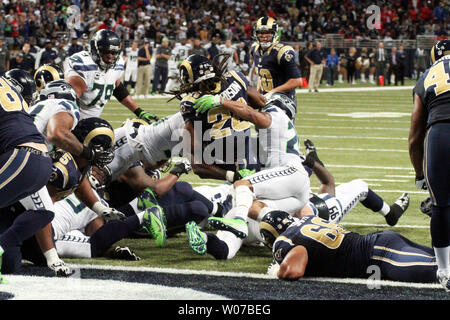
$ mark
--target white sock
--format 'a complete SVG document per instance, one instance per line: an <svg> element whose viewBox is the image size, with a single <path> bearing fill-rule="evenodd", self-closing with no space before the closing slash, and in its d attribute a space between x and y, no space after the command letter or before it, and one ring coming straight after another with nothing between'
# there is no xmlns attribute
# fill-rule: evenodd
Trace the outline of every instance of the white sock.
<svg viewBox="0 0 450 320"><path fill-rule="evenodd" d="M236 194L235 203L236 201L235 214L235 218L240 218L244 220L245 221L247 221L248 216L248 212L253 202L254 196L253 192L246 186L239 186L235 188Z"/></svg>
<svg viewBox="0 0 450 320"><path fill-rule="evenodd" d="M136 213L137 218L138 217L140 225L144 224L143 223L145 211L140 212Z"/></svg>
<svg viewBox="0 0 450 320"><path fill-rule="evenodd" d="M438 265L438 270L442 272L445 272L445 274L449 274L450 272L450 246L446 246L448 247L440 247L442 248L433 247L435 253L437 265Z"/></svg>
<svg viewBox="0 0 450 320"><path fill-rule="evenodd" d="M377 212L379 213L383 216L386 216L390 211L390 207L387 203L383 201L383 206L381 210Z"/></svg>

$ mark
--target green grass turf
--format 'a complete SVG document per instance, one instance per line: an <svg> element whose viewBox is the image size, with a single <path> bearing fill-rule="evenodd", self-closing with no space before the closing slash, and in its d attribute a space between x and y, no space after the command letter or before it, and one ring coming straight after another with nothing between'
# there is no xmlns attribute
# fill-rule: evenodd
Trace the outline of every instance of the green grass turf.
<svg viewBox="0 0 450 320"><path fill-rule="evenodd" d="M335 92L301 93L297 94L299 109L296 122L296 126L301 144L301 150L304 151L303 140L309 138L315 143L320 157L334 176L337 184L356 179L363 179L390 205L403 192L410 192L411 200L410 207L394 230L423 245L430 245L429 218L419 211L420 202L428 195L416 189L414 183L414 173L409 157L407 140L412 108L411 89L395 91ZM81 260L65 259L69 262L179 268L264 273L271 260L271 253L265 247L243 247L234 259L229 261L217 261L210 255L200 256L196 255L190 250L185 232L169 239L165 248L157 248L151 239L124 239L118 244L129 246L143 259L137 262L126 262L103 259L87 259ZM342 222L349 230L364 233L388 229L387 225L383 226L367 226L363 224L385 225L385 221L382 216L366 209L359 203L345 218ZM162 117L174 113L179 109L176 99L167 104L168 97L163 99L138 100L139 106L145 110L151 111ZM105 107L103 115L116 129L126 119L134 116L116 101L110 101ZM192 173L181 178L196 186L206 183L221 183L215 180L201 180ZM313 175L311 179L313 190L319 186L317 178ZM366 116L361 118L349 117L350 113ZM412 225L424 227L422 228L400 227ZM395 117L386 117L387 112Z"/></svg>

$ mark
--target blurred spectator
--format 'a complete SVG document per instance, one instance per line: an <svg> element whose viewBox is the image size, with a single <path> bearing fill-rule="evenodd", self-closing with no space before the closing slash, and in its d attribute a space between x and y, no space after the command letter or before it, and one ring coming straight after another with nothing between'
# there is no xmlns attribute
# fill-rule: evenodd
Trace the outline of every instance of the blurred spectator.
<svg viewBox="0 0 450 320"><path fill-rule="evenodd" d="M198 54L209 58L208 52L207 51L202 45L200 39L196 38L195 38L193 42L193 45L191 50L190 51L189 55Z"/></svg>
<svg viewBox="0 0 450 320"><path fill-rule="evenodd" d="M216 55L219 54L219 47L218 47L220 40L220 36L219 34L215 34L212 38L210 43L208 44L207 49L207 54L208 54L210 59L213 60Z"/></svg>
<svg viewBox="0 0 450 320"><path fill-rule="evenodd" d="M21 68L31 73L32 74L34 74L35 59L33 57L30 52L30 45L29 43L25 43L22 48L23 59Z"/></svg>
<svg viewBox="0 0 450 320"><path fill-rule="evenodd" d="M398 63L397 49L396 47L392 47L389 55L388 64L388 68L386 77L386 81L389 86L392 82L392 78L394 77L394 80L397 73Z"/></svg>
<svg viewBox="0 0 450 320"><path fill-rule="evenodd" d="M130 94L135 94L135 88L137 79L138 71L138 40L133 40L131 47L126 48L124 51L124 58L126 65L124 77L124 86L127 88L129 84L131 88Z"/></svg>
<svg viewBox="0 0 450 320"><path fill-rule="evenodd" d="M57 56L54 63L64 70L64 63L66 59L69 55L68 54L67 45L67 41L65 37L64 37L60 39L60 40L57 44L57 49L56 47L57 52Z"/></svg>
<svg viewBox="0 0 450 320"><path fill-rule="evenodd" d="M355 47L351 47L346 58L347 62L347 83L352 84L352 85L356 84L355 78L356 72L356 62L357 58L356 53L356 49Z"/></svg>
<svg viewBox="0 0 450 320"><path fill-rule="evenodd" d="M163 94L168 80L168 61L171 56L171 49L169 46L169 39L166 37L162 39L162 45L157 48L156 53L156 58L152 90L152 94L159 93Z"/></svg>
<svg viewBox="0 0 450 320"><path fill-rule="evenodd" d="M367 48L363 48L362 47L360 56L357 58L356 65L356 69L360 72L361 82L366 83L366 72L370 65L370 61Z"/></svg>
<svg viewBox="0 0 450 320"><path fill-rule="evenodd" d="M149 93L150 81L151 65L152 51L149 46L149 42L147 39L142 42L141 48L138 51L138 73L136 85L136 89L135 93L138 98L142 98L146 97Z"/></svg>
<svg viewBox="0 0 450 320"><path fill-rule="evenodd" d="M371 48L368 56L369 58L369 81L371 84L375 84L374 77L376 72L375 59L375 53L376 49L375 48Z"/></svg>
<svg viewBox="0 0 450 320"><path fill-rule="evenodd" d="M68 49L68 56L72 56L72 55L81 51L83 51L83 47L82 46L78 44L78 38L72 38L71 40L71 44Z"/></svg>
<svg viewBox="0 0 450 320"><path fill-rule="evenodd" d="M332 86L334 86L334 81L336 77L338 64L339 64L339 59L334 48L332 48L329 55L327 57L326 65L328 70L327 79L327 85Z"/></svg>
<svg viewBox="0 0 450 320"><path fill-rule="evenodd" d="M376 77L382 76L385 77L386 73L386 67L388 62L388 58L386 50L384 48L384 42L379 42L377 50L376 48L375 57ZM379 81L376 82L379 84Z"/></svg>
<svg viewBox="0 0 450 320"><path fill-rule="evenodd" d="M238 69L237 68L238 63L239 65L239 59L236 48L232 43L230 38L225 41L225 44L220 46L219 49L221 54L225 54L229 55L229 58L227 62L227 70L229 71Z"/></svg>
<svg viewBox="0 0 450 320"><path fill-rule="evenodd" d="M9 70L10 58L10 54L8 48L4 45L3 40L4 39L0 39L0 76L3 76L4 73Z"/></svg>
<svg viewBox="0 0 450 320"><path fill-rule="evenodd" d="M51 64L54 63L58 56L58 53L52 43L52 40L46 39L45 42L45 46L43 50L40 51L40 57L36 59L35 68L36 69L40 66L47 64Z"/></svg>
<svg viewBox="0 0 450 320"><path fill-rule="evenodd" d="M316 41L315 47L310 51L306 54L305 59L309 62L310 66L309 89L309 93L313 88L314 92L318 92L318 88L322 77L323 72L323 68L325 59L324 58L324 54L322 50L322 46L320 41Z"/></svg>
<svg viewBox="0 0 450 320"><path fill-rule="evenodd" d="M395 85L399 84L397 83L400 82L402 86L403 84L404 86L404 76L406 64L406 54L404 50L404 46L400 44L397 53L396 52L397 57L397 64L398 62L395 78Z"/></svg>
<svg viewBox="0 0 450 320"><path fill-rule="evenodd" d="M419 45L415 52L415 61L414 65L416 73L416 80L418 80L420 76L428 67L428 65L429 57L427 53L423 48L423 46Z"/></svg>
<svg viewBox="0 0 450 320"><path fill-rule="evenodd" d="M14 56L16 57L11 58L10 61L10 70L12 69L16 69L16 68L25 70L24 65L23 67L24 54L21 52L18 53Z"/></svg>

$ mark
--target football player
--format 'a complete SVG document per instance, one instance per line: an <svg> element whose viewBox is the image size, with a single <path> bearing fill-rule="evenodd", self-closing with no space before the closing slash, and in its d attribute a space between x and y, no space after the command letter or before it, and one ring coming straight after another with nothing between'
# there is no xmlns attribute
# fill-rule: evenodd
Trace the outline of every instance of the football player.
<svg viewBox="0 0 450 320"><path fill-rule="evenodd" d="M124 59L126 59L126 63L124 79L124 85L127 89L129 84L131 87L131 94L134 94L135 87L137 79L138 69L138 41L134 40L131 47L127 48L124 53Z"/></svg>
<svg viewBox="0 0 450 320"><path fill-rule="evenodd" d="M436 281L436 260L432 249L415 243L393 231L384 231L371 233L364 235L349 231L341 226L315 216L307 216L300 219L293 217L284 211L272 211L264 217L260 223L260 231L266 245L272 250L275 263L270 268L270 274L285 280L294 280L304 276L323 277L368 278L369 266L379 266L382 279L409 282L431 282Z"/></svg>
<svg viewBox="0 0 450 320"><path fill-rule="evenodd" d="M201 178L207 178L231 181L238 179L238 175L235 176L236 171L245 170L258 170L258 163L252 158L250 140L250 122L241 120L228 110L220 106L203 113L198 113L194 107L195 100L204 95L215 95L216 99L228 99L234 101L242 101L258 108L264 106L266 99L254 89L248 86L248 81L242 73L233 71L224 73L227 59L218 54L212 62L204 56L194 54L190 56L180 64L180 72L181 83L180 90L174 92L176 97L180 99L180 110L185 122L184 153L192 165L193 171ZM216 63L222 58L221 63Z"/></svg>
<svg viewBox="0 0 450 320"><path fill-rule="evenodd" d="M123 126L115 130L114 159L103 171L95 170L91 173L90 177L93 185L98 188L106 182L105 195L111 206L118 208L129 215L140 212L149 206L144 203L159 204L163 207L167 222L167 230L182 226L190 220L200 221L211 214L215 214L218 209L209 201L193 191L189 183L178 181L182 174L190 173L191 168L188 162L182 161L176 164L167 176L163 179L154 179L148 170L159 168L174 155L178 155L182 146L181 138L184 124L180 113L175 114L161 119L151 125L145 125L144 121L138 119L127 120ZM122 208L127 202L131 202L129 208Z"/></svg>
<svg viewBox="0 0 450 320"><path fill-rule="evenodd" d="M54 64L47 64L42 66L37 69L34 75L34 77L36 84L36 88L39 93L42 90L46 84L52 81L60 80L64 80L64 73L63 71L58 65Z"/></svg>
<svg viewBox="0 0 450 320"><path fill-rule="evenodd" d="M377 194L368 186L366 182L360 179L355 180L335 186L334 178L319 159L314 144L309 140L305 140L307 155L304 164L308 165L313 171L321 183L317 193L311 193L308 204L297 213L297 216L301 217L312 214L334 223L339 223L356 205L359 202L364 206L374 212L377 212L385 218L387 224L391 226L396 225L399 219L407 209L409 205L410 199L408 194L404 193L390 206Z"/></svg>
<svg viewBox="0 0 450 320"><path fill-rule="evenodd" d="M124 64L121 55L121 44L120 40L116 34L109 30L103 29L96 32L90 42L90 51L82 51L71 56L65 73L65 78L70 85L74 88L80 101L80 111L81 119L100 116L104 106L113 95L117 100L140 118L148 122L157 120L156 116L139 108L124 85L120 82L120 78L124 70Z"/></svg>
<svg viewBox="0 0 450 320"><path fill-rule="evenodd" d="M43 136L38 132L28 111L28 104L31 104L36 90L34 79L28 72L18 69L12 69L0 78L0 168L0 208L4 208L21 200L32 200L40 206L26 207L27 210L14 217L3 212L0 215L0 249L1 273L14 273L19 270L21 263L20 246L24 240L32 236L50 222L54 215L52 211L46 209L42 204L51 202L46 186L51 174L51 160L48 156L48 150Z"/></svg>
<svg viewBox="0 0 450 320"><path fill-rule="evenodd" d="M293 108L284 110L290 119L295 123L295 118L297 111L297 103L295 91L296 87L301 87L301 75L294 58L294 49L290 46L279 42L277 21L270 17L265 16L258 19L254 28L254 37L256 41L252 45L250 51L258 78L258 90L265 95L267 100L273 92L285 92L294 102Z"/></svg>
<svg viewBox="0 0 450 320"><path fill-rule="evenodd" d="M438 266L438 280L444 287L446 291L450 291L450 182L448 178L450 174L450 147L450 56L450 40L440 40L431 48L431 67L422 74L413 90L414 100L414 108L412 112L409 136L409 153L416 175L416 186L420 189L428 189L432 202L430 228L432 242Z"/></svg>
<svg viewBox="0 0 450 320"><path fill-rule="evenodd" d="M303 157L299 150L298 137L294 126L288 117L278 105L287 104L293 105L293 101L284 94L276 93L262 110L258 111L242 103L220 98L220 105L229 110L238 117L253 122L258 132L258 138L260 150L260 161L264 169L235 182L233 188L233 196L234 206L225 218L215 217L208 218L208 223L215 228L225 232L218 232L217 236L207 234L207 239L198 237L194 225L189 225L187 230L190 243L193 248L198 247L200 252L206 252L205 243L212 240L223 248L219 251L228 259L232 258L240 247L244 238L248 237L250 225L248 217L259 222L263 216L272 210L282 208L294 214L307 204L310 187L309 175L303 166ZM204 96L196 101L194 107L201 113L215 105L209 102L211 96ZM234 237L230 237L229 233L233 233ZM224 251L224 244L227 248Z"/></svg>

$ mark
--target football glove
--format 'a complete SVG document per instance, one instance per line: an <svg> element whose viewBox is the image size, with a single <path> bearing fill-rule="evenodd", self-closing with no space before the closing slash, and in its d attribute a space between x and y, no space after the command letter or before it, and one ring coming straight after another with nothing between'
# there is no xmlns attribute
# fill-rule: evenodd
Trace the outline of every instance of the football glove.
<svg viewBox="0 0 450 320"><path fill-rule="evenodd" d="M154 114L143 110L139 108L135 111L135 113L139 118L149 123L150 124L158 120L158 117Z"/></svg>
<svg viewBox="0 0 450 320"><path fill-rule="evenodd" d="M111 150L105 150L101 147L93 147L95 148L84 147L83 150L82 154L80 156L84 158L89 161L90 164L99 167L103 167L112 162L114 158L114 152Z"/></svg>
<svg viewBox="0 0 450 320"><path fill-rule="evenodd" d="M187 160L183 160L182 162L176 163L170 172L170 174L174 174L175 175L179 178L182 174L188 174L192 169L191 165L190 164Z"/></svg>
<svg viewBox="0 0 450 320"><path fill-rule="evenodd" d="M424 177L416 177L415 180L415 184L418 189L427 190L427 188L426 181Z"/></svg>
<svg viewBox="0 0 450 320"><path fill-rule="evenodd" d="M125 221L126 220L126 216L121 212L113 208L107 208L107 210L101 211L103 212L99 215L107 222L115 220Z"/></svg>
<svg viewBox="0 0 450 320"><path fill-rule="evenodd" d="M223 100L225 99L219 95L205 95L195 101L194 105L194 109L199 113L203 113L215 107L220 106L223 104Z"/></svg>
<svg viewBox="0 0 450 320"><path fill-rule="evenodd" d="M431 217L432 211L432 202L430 197L427 198L421 202L420 207L420 211L425 214Z"/></svg>
<svg viewBox="0 0 450 320"><path fill-rule="evenodd" d="M277 275L280 268L280 266L275 259L269 264L266 274L272 277L277 278Z"/></svg>
<svg viewBox="0 0 450 320"><path fill-rule="evenodd" d="M235 172L231 171L227 171L226 176L227 181L232 183L242 179L255 173L256 173L256 169L251 170L247 169L242 169Z"/></svg>
<svg viewBox="0 0 450 320"><path fill-rule="evenodd" d="M48 263L48 267L55 272L56 276L61 277L66 277L70 276L73 272L70 269L65 263L65 262L59 259L49 264Z"/></svg>
<svg viewBox="0 0 450 320"><path fill-rule="evenodd" d="M128 247L124 247L116 246L112 252L106 257L113 259L123 260L132 261L138 261L142 259L134 252Z"/></svg>

